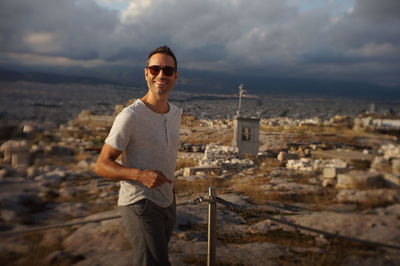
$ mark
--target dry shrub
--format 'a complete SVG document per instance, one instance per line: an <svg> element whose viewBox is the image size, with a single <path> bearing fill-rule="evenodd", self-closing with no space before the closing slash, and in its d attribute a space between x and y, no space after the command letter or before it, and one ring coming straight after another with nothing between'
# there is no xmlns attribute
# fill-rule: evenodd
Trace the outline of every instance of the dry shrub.
<svg viewBox="0 0 400 266"><path fill-rule="evenodd" d="M281 163L280 161L275 158L267 158L263 160L260 160L259 162L260 168L260 172L265 172L277 167L280 167Z"/></svg>
<svg viewBox="0 0 400 266"><path fill-rule="evenodd" d="M369 169L371 165L371 161L365 160L353 160L351 163L354 168L354 169L359 170L367 170Z"/></svg>

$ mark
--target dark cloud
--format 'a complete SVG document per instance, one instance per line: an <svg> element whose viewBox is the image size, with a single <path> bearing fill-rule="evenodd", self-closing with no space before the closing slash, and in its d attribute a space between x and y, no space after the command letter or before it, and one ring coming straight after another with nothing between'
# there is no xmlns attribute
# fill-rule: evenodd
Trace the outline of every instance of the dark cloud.
<svg viewBox="0 0 400 266"><path fill-rule="evenodd" d="M129 7L121 12L111 10L99 5L93 0L2 0L0 4L0 59L3 63L10 59L24 63L34 55L35 63L40 63L40 56L44 56L43 63L51 63L51 55L64 64L83 64L88 61L105 64L143 64L149 50L157 46L165 44L172 46L180 59L181 66L189 68L246 72L280 76L315 77L315 76L342 79L362 79L382 83L400 84L400 77L395 73L400 64L400 0L356 0L353 9L341 14L323 8L302 10L291 5L294 1L271 0L255 0L251 1L239 0L132 0Z"/></svg>
<svg viewBox="0 0 400 266"><path fill-rule="evenodd" d="M24 0L2 0L1 4L0 13L1 20L0 33L1 42L0 47L2 52L30 53L63 56L73 59L80 59L84 60L98 58L105 48L104 45L110 43L110 33L112 33L118 22L117 13L101 8L92 1L66 0L61 1L43 0L28 1Z"/></svg>

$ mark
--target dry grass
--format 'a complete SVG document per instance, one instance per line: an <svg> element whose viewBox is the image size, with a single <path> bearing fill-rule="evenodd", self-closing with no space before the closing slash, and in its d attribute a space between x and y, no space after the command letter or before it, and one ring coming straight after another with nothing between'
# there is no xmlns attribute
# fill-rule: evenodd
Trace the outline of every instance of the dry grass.
<svg viewBox="0 0 400 266"><path fill-rule="evenodd" d="M337 126L327 126L319 125L315 126L311 125L309 126L305 125L301 126L274 126L260 125L260 130L267 133L270 132L294 133L301 135L329 134L336 135L344 135L349 137L364 136L378 135L382 135L375 132L373 133L365 132L367 131L354 130L350 128Z"/></svg>
<svg viewBox="0 0 400 266"><path fill-rule="evenodd" d="M328 266L336 266L343 265L344 258L343 254L342 254L335 250L336 251L327 251L319 253L313 252L297 253L296 256L290 257L286 257L280 258L280 265L285 266L293 265L304 266L317 266L321 265Z"/></svg>
<svg viewBox="0 0 400 266"><path fill-rule="evenodd" d="M49 254L55 251L63 249L62 244L62 238L60 237L58 241L49 245L45 245L45 246L41 243L44 236L44 232L37 232L33 233L28 233L23 236L24 241L32 252L28 252L27 254L24 254L23 259L19 260L18 263L14 261L12 264L1 264L4 265L44 265L42 266L49 265L44 262L44 260ZM54 232L57 234L57 231Z"/></svg>
<svg viewBox="0 0 400 266"><path fill-rule="evenodd" d="M385 207L389 206L393 204L393 201L391 201L386 198L372 197L368 197L360 203L357 204L357 210L358 210L362 211L376 208Z"/></svg>
<svg viewBox="0 0 400 266"><path fill-rule="evenodd" d="M252 201L256 204L263 204L267 201L266 197L265 188L263 188L263 185L268 184L270 180L270 178L266 177L254 177L256 178L250 180L246 180L246 182L240 181L240 177L236 177L230 182L233 190L239 193L243 193L244 195L249 196Z"/></svg>
<svg viewBox="0 0 400 266"><path fill-rule="evenodd" d="M279 262L281 266L292 265L308 266L311 265L324 265L330 266L343 265L343 264L348 256L363 258L370 256L382 256L382 253L377 250L370 249L371 247L361 244L344 240L332 239L324 246L320 252L296 252L295 256L290 257L286 256L280 258Z"/></svg>
<svg viewBox="0 0 400 266"><path fill-rule="evenodd" d="M267 158L263 159L259 159L258 162L259 167L258 172L258 173L262 173L264 174L268 173L273 169L280 166L281 164L281 162L275 158Z"/></svg>
<svg viewBox="0 0 400 266"><path fill-rule="evenodd" d="M205 193L207 193L209 187L214 185L217 189L218 193L221 193L226 187L226 185L224 181L220 179L218 179L214 177L208 177L210 178L201 179L197 180L194 182L183 180L177 180L176 179L174 189L175 187L175 192L178 194L182 193L183 194Z"/></svg>
<svg viewBox="0 0 400 266"><path fill-rule="evenodd" d="M187 167L193 167L198 165L198 163L197 161L190 158L180 158L178 157L176 166L176 170L178 170Z"/></svg>
<svg viewBox="0 0 400 266"><path fill-rule="evenodd" d="M336 198L336 191L330 188L322 188L319 192L311 193L293 193L289 191L268 191L262 186L270 183L270 178L266 177L257 177L242 183L236 179L231 181L231 186L236 192L241 193L249 197L254 204L261 205L268 203L270 201L278 201L288 203L300 203L312 204L314 209L319 209L329 205L335 202Z"/></svg>
<svg viewBox="0 0 400 266"><path fill-rule="evenodd" d="M233 139L233 131L231 130L206 129L200 128L191 133L190 136L181 136L181 141L186 143L195 144L205 144L216 143L220 145L225 145L229 146L232 145Z"/></svg>
<svg viewBox="0 0 400 266"><path fill-rule="evenodd" d="M324 210L326 207L336 203L336 199L337 191L332 188L323 188L319 193L305 194L302 197L302 202L307 203L312 205L309 209L312 211L317 211Z"/></svg>
<svg viewBox="0 0 400 266"><path fill-rule="evenodd" d="M297 231L285 231L280 229L278 230L271 230L264 234L226 234L221 234L217 235L218 242L219 241L226 244L241 244L263 242L273 243L292 248L310 248L310 251L298 252L294 251L295 255L280 257L276 262L280 265L325 265L342 265L345 260L348 256L353 256L364 257L370 255L377 255L377 252L373 250L369 247L358 243L337 239L328 240L324 246L319 246L322 249L318 252L314 249L317 245L315 237L303 234Z"/></svg>
<svg viewBox="0 0 400 266"><path fill-rule="evenodd" d="M310 247L314 246L314 238L310 236L305 235L295 232L285 231L281 229L276 230L271 230L266 233L253 233L229 235L225 234L218 234L217 239L222 242L228 244L242 244L258 242L269 242L292 247Z"/></svg>
<svg viewBox="0 0 400 266"><path fill-rule="evenodd" d="M193 252L193 254L186 256L183 259L182 257L182 262L186 264L187 265L207 265L207 257L206 255L196 254L196 252Z"/></svg>
<svg viewBox="0 0 400 266"><path fill-rule="evenodd" d="M346 257L354 255L361 257L375 253L367 246L357 243L336 239L328 240L325 246L320 246L321 250L320 252L312 251L317 245L315 237L303 234L296 231L285 231L280 229L278 230L271 230L264 234L221 234L217 235L218 242L219 241L226 244L241 244L263 242L273 243L292 248L310 248L310 251L299 252L295 252L294 256L288 256L280 257L276 262L280 265L338 265L342 265Z"/></svg>

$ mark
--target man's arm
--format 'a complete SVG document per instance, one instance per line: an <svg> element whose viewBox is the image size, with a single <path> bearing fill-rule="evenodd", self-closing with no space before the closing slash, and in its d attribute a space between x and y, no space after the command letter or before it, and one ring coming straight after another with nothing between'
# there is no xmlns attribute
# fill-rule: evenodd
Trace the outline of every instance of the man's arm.
<svg viewBox="0 0 400 266"><path fill-rule="evenodd" d="M118 181L124 180L125 181L130 181L135 180L140 182L149 188L153 188L161 185L165 183L171 183L171 180L166 177L162 172L155 170L151 170L145 169L145 170L134 168L128 168L116 162L116 160L121 153L121 151L105 143L96 163L95 170L96 174L104 177Z"/></svg>

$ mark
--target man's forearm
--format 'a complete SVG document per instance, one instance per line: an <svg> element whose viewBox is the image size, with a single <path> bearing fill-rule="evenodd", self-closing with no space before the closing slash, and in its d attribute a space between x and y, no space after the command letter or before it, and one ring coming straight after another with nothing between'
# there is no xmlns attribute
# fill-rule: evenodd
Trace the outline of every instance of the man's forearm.
<svg viewBox="0 0 400 266"><path fill-rule="evenodd" d="M117 181L137 180L140 175L142 171L142 170L134 168L130 168L123 166L115 161L114 161L110 159L106 159L96 163L95 171L97 175Z"/></svg>
<svg viewBox="0 0 400 266"><path fill-rule="evenodd" d="M165 176L162 172L155 170L131 168L125 167L111 159L104 159L97 162L95 170L97 175L117 181L130 181L135 180L140 182L144 185L150 188L157 187L165 183L171 184L173 182Z"/></svg>

